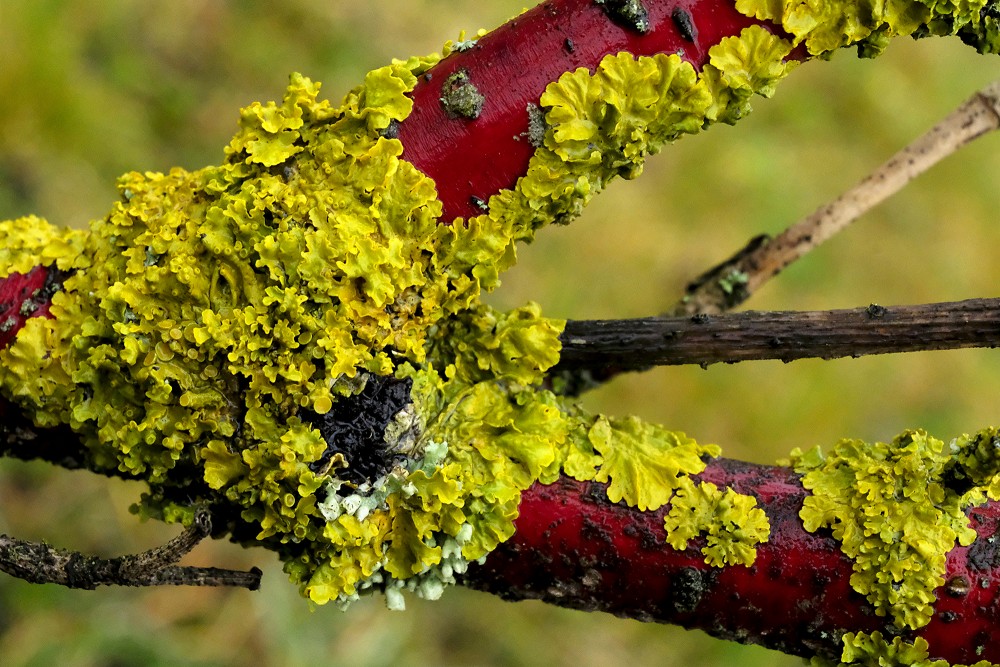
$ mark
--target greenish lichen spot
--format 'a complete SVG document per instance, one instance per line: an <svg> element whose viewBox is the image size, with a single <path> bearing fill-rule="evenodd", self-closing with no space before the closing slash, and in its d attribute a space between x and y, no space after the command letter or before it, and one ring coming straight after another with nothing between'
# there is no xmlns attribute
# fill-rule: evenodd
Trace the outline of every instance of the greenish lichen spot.
<svg viewBox="0 0 1000 667"><path fill-rule="evenodd" d="M68 424L81 436L94 471L116 471L148 481L139 512L169 521L191 521L197 506L208 506L239 541L274 549L311 601L348 603L363 592L379 590L398 608L404 588L429 598L512 534L521 490L565 475L608 483L609 498L649 510L678 501L668 518L671 543L682 549L693 535L707 533L706 560L717 565L754 562L754 545L767 538L766 520L751 498L689 482L720 449L641 421L590 415L566 399L539 388L546 371L558 361L563 322L544 318L533 303L505 314L483 306L480 297L516 259L515 246L546 223L569 220L614 176L633 177L663 144L717 121L733 122L747 112L751 94L770 94L792 46L756 27L717 45L701 75L675 55L636 59L627 53L606 57L594 74L578 69L549 86L537 104L545 115L532 138L541 143L516 189L495 194L483 216L442 226L435 184L406 161L392 129L413 107L406 94L439 56L399 62L374 71L336 107L319 97L319 84L294 74L282 102L247 106L221 166L122 176L119 203L87 232L61 231L33 217L0 223L0 276L45 263L73 273L52 300L52 318L32 318L0 356L0 390L42 425ZM362 392L374 376L411 381L409 399L371 444L393 462L360 479L347 452L332 446L315 423L339 402Z"/></svg>
<svg viewBox="0 0 1000 667"><path fill-rule="evenodd" d="M964 511L969 507L1000 498L1000 460L996 455L1000 434L996 429L988 429L971 436L962 436L947 444L920 431L907 431L889 443L843 440L826 456L817 448L804 453L798 450L792 453L792 465L803 475L802 485L813 493L805 499L800 515L808 532L829 528L845 554L854 561L851 586L870 601L879 615L890 615L897 627L917 629L931 621L936 589L944 584L946 556L956 543L967 547L977 538Z"/></svg>
<svg viewBox="0 0 1000 667"><path fill-rule="evenodd" d="M486 99L471 81L468 72L463 69L455 72L448 76L442 86L440 100L449 116L453 118L461 117L470 120L476 120L482 112Z"/></svg>
<svg viewBox="0 0 1000 667"><path fill-rule="evenodd" d="M642 0L594 0L595 4L600 5L612 20L622 26L643 34L649 32L650 26L648 12Z"/></svg>
<svg viewBox="0 0 1000 667"><path fill-rule="evenodd" d="M745 272L734 269L719 280L718 285L726 295L733 295L741 291L744 291L749 279L749 275Z"/></svg>

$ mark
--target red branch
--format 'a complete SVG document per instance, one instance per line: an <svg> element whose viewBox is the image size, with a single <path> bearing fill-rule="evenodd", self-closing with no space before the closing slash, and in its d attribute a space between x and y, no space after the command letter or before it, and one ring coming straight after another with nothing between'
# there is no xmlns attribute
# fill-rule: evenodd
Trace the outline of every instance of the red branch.
<svg viewBox="0 0 1000 667"><path fill-rule="evenodd" d="M485 565L471 570L465 583L511 600L536 599L563 606L700 629L717 637L765 646L794 655L840 657L840 637L846 632L881 630L884 634L891 619L876 616L870 604L848 585L853 566L827 531L812 535L803 529L798 513L806 494L793 470L722 459L710 463L700 479L756 497L772 523L770 541L759 546L754 566L708 567L700 550L704 541L693 540L685 552L667 546L663 521L669 506L650 513L608 501L604 485L563 478L551 486L536 485L523 494L514 537L489 555ZM903 638L925 637L933 657L967 665L983 659L1000 662L1000 644L990 641L1000 617L1000 542L986 539L1000 534L1000 503L993 502L970 511L971 524L981 537L970 547L956 547L948 554L946 583L937 593L936 614L929 625Z"/></svg>
<svg viewBox="0 0 1000 667"><path fill-rule="evenodd" d="M751 24L768 25L737 13L731 0L646 0L650 29L644 33L611 21L601 6L591 0L550 0L519 16L480 39L473 48L448 56L420 81L413 92L414 110L400 126L399 137L404 146L404 157L435 181L444 210L443 220L479 215L472 198L485 201L502 189L511 188L525 172L534 149L528 138L528 104L536 104L546 86L564 73L581 67L594 71L604 56L627 51L637 56L679 52L698 69L707 62L709 49L725 37L736 35ZM464 69L486 100L481 115L474 120L450 117L440 102L442 83L454 72ZM673 16L678 9L690 16L691 40L682 35ZM768 26L774 33L783 34L779 28Z"/></svg>
<svg viewBox="0 0 1000 667"><path fill-rule="evenodd" d="M49 316L50 302L52 294L61 277L59 271L53 267L36 266L26 274L14 273L0 281L0 350L8 346L14 339L29 317Z"/></svg>

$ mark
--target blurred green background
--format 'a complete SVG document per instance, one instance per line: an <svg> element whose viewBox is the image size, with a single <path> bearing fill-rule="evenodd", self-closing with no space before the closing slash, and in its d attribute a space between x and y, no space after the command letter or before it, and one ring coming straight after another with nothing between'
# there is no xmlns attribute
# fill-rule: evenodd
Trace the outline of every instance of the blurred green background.
<svg viewBox="0 0 1000 667"><path fill-rule="evenodd" d="M335 99L389 58L432 52L460 30L495 26L522 8L522 0L414 0L241 2L182 0L150 2L0 0L0 219L36 213L63 225L83 225L106 211L115 198L114 179L123 171L197 167L219 161L243 104L280 97L289 73L296 70L324 82L324 92ZM955 40L899 41L878 61L857 61L850 52L799 68L747 121L684 140L652 160L640 180L615 185L569 228L545 230L491 299L502 307L538 300L550 316L581 318L641 316L659 312L674 301L685 281L725 257L758 232L779 230L847 187L1000 72L997 59L979 56ZM266 569L262 592L184 589L70 591L0 578L0 663L7 665L390 665L797 665L801 662L769 651L715 641L698 632L552 608L536 603L510 603L458 588L434 604L411 599L406 613L388 612L380 599L362 601L344 614L331 607L310 611L269 553L215 543L196 548L191 564ZM921 426L944 438L996 422L1000 353L978 350L851 360L664 369L622 378L584 398L591 408L617 414L635 413L721 445L729 456L769 463L795 446L830 445L842 436L887 439L905 427ZM762 291L749 306L770 309L834 308L994 296L1000 273L998 135L969 146ZM0 464L0 531L106 555L147 549L177 533L176 527L139 523L127 510L140 492L139 486L4 460Z"/></svg>

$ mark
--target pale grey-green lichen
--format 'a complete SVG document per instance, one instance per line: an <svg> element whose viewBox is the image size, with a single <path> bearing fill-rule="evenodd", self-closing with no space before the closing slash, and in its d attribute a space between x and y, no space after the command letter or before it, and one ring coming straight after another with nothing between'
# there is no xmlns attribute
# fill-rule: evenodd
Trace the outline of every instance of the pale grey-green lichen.
<svg viewBox="0 0 1000 667"><path fill-rule="evenodd" d="M482 112L486 99L479 91L477 87L472 83L466 70L458 70L447 77L442 85L440 101L451 118L464 118L470 120L476 120Z"/></svg>

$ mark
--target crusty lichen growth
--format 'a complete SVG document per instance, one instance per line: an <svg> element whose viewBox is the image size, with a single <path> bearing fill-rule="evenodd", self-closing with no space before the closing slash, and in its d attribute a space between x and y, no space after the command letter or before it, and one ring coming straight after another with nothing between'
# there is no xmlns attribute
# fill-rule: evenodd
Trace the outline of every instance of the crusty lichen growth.
<svg viewBox="0 0 1000 667"><path fill-rule="evenodd" d="M751 93L770 94L790 45L756 27L713 48L711 62L700 75L676 55L637 59L626 53L607 57L593 75L582 70L564 75L538 100L548 125L526 177L491 199L488 215L444 225L434 183L402 158L402 146L390 129L411 111L407 93L436 58L398 62L374 72L336 108L320 98L318 84L294 74L283 102L246 107L222 166L123 176L120 202L87 233L60 231L33 217L0 223L0 276L51 261L73 272L52 302L52 318L32 318L0 357L0 389L43 425L69 424L85 442L92 468L145 479L150 485L140 511L167 520L191 521L197 506L208 505L236 540L275 549L310 600L347 602L366 590L384 590L392 606L400 606L402 587L433 598L467 566L511 535L521 491L537 481L552 482L560 473L609 483L609 498L649 510L677 500L666 524L670 543L680 549L696 534L707 533L706 560L717 565L754 562L754 545L767 538L767 521L753 499L689 481L719 449L638 420L594 417L539 386L546 370L558 361L560 322L543 318L535 305L500 314L478 302L515 260L514 244L548 222L568 220L615 175L634 176L661 145L716 120L733 121L745 113ZM345 445L343 427L326 419L340 402L359 397L376 377L407 386L408 399L360 449Z"/></svg>
<svg viewBox="0 0 1000 667"><path fill-rule="evenodd" d="M957 0L953 2L941 2L934 0L891 0L875 3L858 0L836 0L820 2L810 2L803 0L737 0L736 9L747 15L777 23L794 37L796 45L802 43L811 55L825 55L843 46L857 46L861 55L868 57L877 55L883 51L892 37L909 34L915 37L956 35L982 53L1000 53L1000 26L996 4L990 0Z"/></svg>
<svg viewBox="0 0 1000 667"><path fill-rule="evenodd" d="M870 601L879 615L890 615L898 628L918 629L932 620L936 589L943 584L947 554L958 544L968 546L977 538L964 511L969 507L1000 498L1000 430L990 428L972 436L962 436L947 444L920 431L907 431L889 443L870 444L856 440L843 440L826 456L817 448L805 453L794 451L791 464L803 475L802 485L813 493L805 499L800 515L807 531L829 528L843 551L854 562L851 586Z"/></svg>

